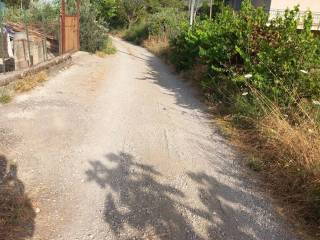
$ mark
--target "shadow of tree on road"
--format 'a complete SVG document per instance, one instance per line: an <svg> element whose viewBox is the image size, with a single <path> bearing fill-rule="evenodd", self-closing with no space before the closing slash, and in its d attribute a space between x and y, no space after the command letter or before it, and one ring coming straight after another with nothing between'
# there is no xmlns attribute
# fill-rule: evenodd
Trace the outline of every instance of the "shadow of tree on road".
<svg viewBox="0 0 320 240"><path fill-rule="evenodd" d="M207 228L207 232L209 239L247 240L278 239L296 239L284 228L283 223L268 203L262 198L255 195L241 186L241 181L239 178L237 187L232 187L221 182L214 177L202 172L195 173L190 171L188 175L198 186L198 195L201 202L205 208L200 209L194 207L190 208L186 206L190 212L210 222ZM227 174L233 178L236 176ZM224 236L222 239L217 236Z"/></svg>
<svg viewBox="0 0 320 240"><path fill-rule="evenodd" d="M204 172L187 172L187 183L197 192L198 200L191 205L187 203L190 197L186 195L180 190L165 183L164 177L153 166L137 163L132 155L121 152L117 154L108 154L105 161L90 161L91 168L86 173L88 180L97 183L99 187L106 190L107 194L105 201L103 218L117 239L153 239L168 240L172 239L183 240L200 240L204 239L227 240L295 239L286 231L276 215L264 199L246 190L239 182L236 186L229 185Z"/></svg>
<svg viewBox="0 0 320 240"><path fill-rule="evenodd" d="M6 157L0 154L0 240L21 240L28 239L33 236L34 230L34 220L36 215L34 211L30 200L25 193L24 184L18 179L17 172L17 165L9 164Z"/></svg>
<svg viewBox="0 0 320 240"><path fill-rule="evenodd" d="M122 152L118 154L109 154L106 156L107 160L106 165L100 161L94 161L90 162L92 169L86 172L89 181L94 181L102 188L110 188L114 193L107 194L105 203L104 218L109 225L113 232L118 238L125 237L121 235L126 232L125 225L128 225L142 234L134 237L131 235L130 239L180 239L186 240L190 239L194 240L202 238L196 234L192 226L178 210L178 202L173 198L183 198L184 194L176 188L165 184L160 183L155 179L161 177L161 173L155 170L152 166L136 163L132 155ZM115 167L106 167L113 163Z"/></svg>

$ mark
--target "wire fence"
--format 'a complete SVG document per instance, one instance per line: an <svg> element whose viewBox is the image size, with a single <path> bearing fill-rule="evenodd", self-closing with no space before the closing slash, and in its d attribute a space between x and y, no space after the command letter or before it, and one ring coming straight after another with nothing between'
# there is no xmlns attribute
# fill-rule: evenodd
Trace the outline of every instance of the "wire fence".
<svg viewBox="0 0 320 240"><path fill-rule="evenodd" d="M44 5L41 7L33 7L26 9L14 9L12 8L2 9L0 16L0 25L1 29L0 40L0 73L6 73L12 71L25 69L46 61L60 55L59 46L60 32L59 9Z"/></svg>
<svg viewBox="0 0 320 240"><path fill-rule="evenodd" d="M270 20L271 19L274 19L278 17L282 17L285 15L286 11L287 10L279 9L273 9L269 11L268 11ZM320 30L320 13L318 12L312 12L313 23L312 24L312 30ZM302 28L304 23L304 18L310 13L306 11L300 11L297 17L298 17L299 23L299 27Z"/></svg>

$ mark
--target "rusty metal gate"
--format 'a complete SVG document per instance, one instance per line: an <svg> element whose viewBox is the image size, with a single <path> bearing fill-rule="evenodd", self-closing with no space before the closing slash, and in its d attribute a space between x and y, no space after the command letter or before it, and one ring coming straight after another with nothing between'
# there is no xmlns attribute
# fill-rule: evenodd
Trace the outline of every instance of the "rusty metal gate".
<svg viewBox="0 0 320 240"><path fill-rule="evenodd" d="M61 2L61 12L60 21L61 25L60 38L60 50L61 54L77 51L80 49L80 13L79 9L80 5L79 1L77 1L77 14L75 15L66 15L65 12L65 1L63 0Z"/></svg>

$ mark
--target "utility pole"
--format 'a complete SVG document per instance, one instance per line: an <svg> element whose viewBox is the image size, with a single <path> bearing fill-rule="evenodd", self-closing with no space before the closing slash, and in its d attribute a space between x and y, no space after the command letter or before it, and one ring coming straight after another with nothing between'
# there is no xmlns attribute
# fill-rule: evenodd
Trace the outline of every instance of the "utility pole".
<svg viewBox="0 0 320 240"><path fill-rule="evenodd" d="M213 5L214 1L212 0L210 0L210 21L212 19L213 7Z"/></svg>
<svg viewBox="0 0 320 240"><path fill-rule="evenodd" d="M190 26L194 25L193 24L195 11L195 0L191 0L190 16Z"/></svg>

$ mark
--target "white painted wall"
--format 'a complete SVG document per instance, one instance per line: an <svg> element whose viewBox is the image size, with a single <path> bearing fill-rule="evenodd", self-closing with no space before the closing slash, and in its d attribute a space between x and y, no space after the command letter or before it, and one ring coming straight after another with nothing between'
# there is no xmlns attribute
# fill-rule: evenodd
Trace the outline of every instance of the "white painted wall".
<svg viewBox="0 0 320 240"><path fill-rule="evenodd" d="M305 11L310 10L313 12L319 12L320 14L320 0L272 0L270 8L271 10L282 9L292 8L297 5L300 5L300 11Z"/></svg>

